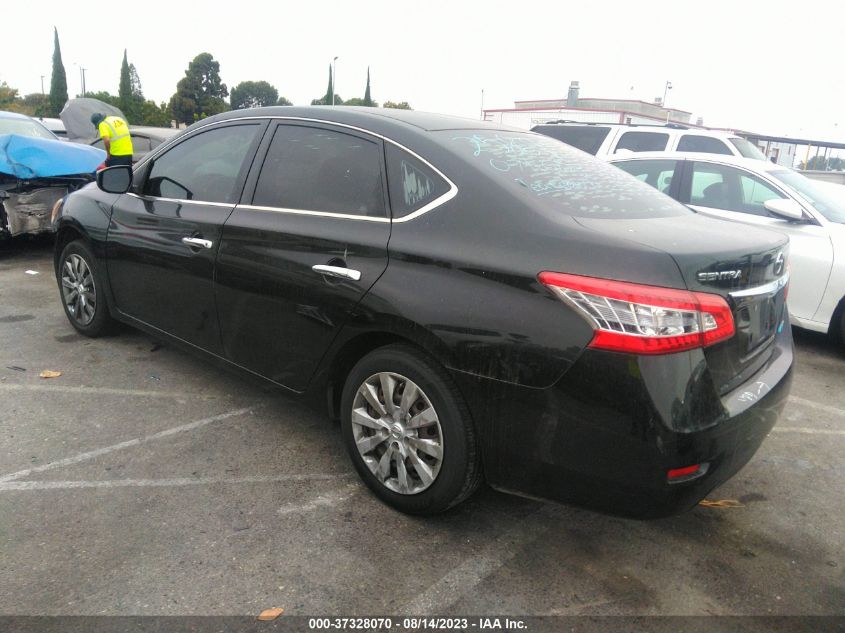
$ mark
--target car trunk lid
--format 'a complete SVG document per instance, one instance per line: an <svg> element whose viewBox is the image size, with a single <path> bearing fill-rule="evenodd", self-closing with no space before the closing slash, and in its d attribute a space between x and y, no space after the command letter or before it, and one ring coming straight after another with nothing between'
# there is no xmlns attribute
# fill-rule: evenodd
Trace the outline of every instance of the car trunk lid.
<svg viewBox="0 0 845 633"><path fill-rule="evenodd" d="M771 356L775 337L781 327L787 327L786 296L788 241L786 237L775 232L737 225L696 215L632 220L577 218L579 224L604 234L633 241L668 253L676 263L689 290L720 295L727 300L733 314L736 332L733 337L705 349L707 364L718 390L723 394L733 390L753 376Z"/></svg>

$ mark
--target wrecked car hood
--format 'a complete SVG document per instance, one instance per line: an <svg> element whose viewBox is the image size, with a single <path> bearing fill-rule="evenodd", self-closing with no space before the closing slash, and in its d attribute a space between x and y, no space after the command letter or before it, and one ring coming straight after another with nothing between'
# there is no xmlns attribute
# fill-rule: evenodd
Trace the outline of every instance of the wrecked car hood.
<svg viewBox="0 0 845 633"><path fill-rule="evenodd" d="M36 138L11 134L12 135L0 135L0 174L6 174L21 179L28 179L93 173L106 157L106 153L97 148L54 140Z"/></svg>
<svg viewBox="0 0 845 633"><path fill-rule="evenodd" d="M90 120L93 113L100 113L106 116L118 116L127 120L120 109L99 100L91 98L75 98L67 101L60 114L61 119L65 126L68 139L77 142L91 142L100 136Z"/></svg>

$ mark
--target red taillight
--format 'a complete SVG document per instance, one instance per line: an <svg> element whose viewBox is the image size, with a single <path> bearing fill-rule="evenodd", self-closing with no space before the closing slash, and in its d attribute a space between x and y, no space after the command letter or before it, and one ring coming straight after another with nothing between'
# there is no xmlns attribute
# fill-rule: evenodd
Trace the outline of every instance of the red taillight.
<svg viewBox="0 0 845 633"><path fill-rule="evenodd" d="M537 278L560 298L573 307L594 327L595 334L589 346L593 348L639 354L662 354L709 346L733 336L735 332L733 316L725 299L718 295L552 272L541 272Z"/></svg>

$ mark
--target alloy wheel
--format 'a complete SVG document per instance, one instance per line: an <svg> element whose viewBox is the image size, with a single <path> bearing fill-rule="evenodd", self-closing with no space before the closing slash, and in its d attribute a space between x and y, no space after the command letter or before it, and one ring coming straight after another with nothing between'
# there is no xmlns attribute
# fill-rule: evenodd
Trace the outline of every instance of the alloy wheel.
<svg viewBox="0 0 845 633"><path fill-rule="evenodd" d="M353 402L351 418L353 437L360 456L371 472L386 488L400 494L409 495L418 494L431 486L439 473L443 458L443 435L438 416L431 402L419 386L409 379L396 373L381 372L368 377L357 391Z"/></svg>
<svg viewBox="0 0 845 633"><path fill-rule="evenodd" d="M68 256L63 263L61 281L63 297L68 314L79 324L83 326L89 325L95 316L97 299L94 279L90 268L84 258L75 253Z"/></svg>

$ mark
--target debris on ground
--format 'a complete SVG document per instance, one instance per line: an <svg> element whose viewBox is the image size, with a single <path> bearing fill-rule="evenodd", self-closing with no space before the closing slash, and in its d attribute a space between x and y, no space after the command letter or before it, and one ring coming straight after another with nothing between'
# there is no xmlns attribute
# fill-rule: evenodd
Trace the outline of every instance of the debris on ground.
<svg viewBox="0 0 845 633"><path fill-rule="evenodd" d="M270 621L275 619L281 615L285 609L276 607L264 610L257 618L257 620L262 621Z"/></svg>
<svg viewBox="0 0 845 633"><path fill-rule="evenodd" d="M26 269L25 274L32 275L36 275L41 274L37 271L31 270L27 270Z"/></svg>
<svg viewBox="0 0 845 633"><path fill-rule="evenodd" d="M62 375L62 371L46 370L42 370L39 375L42 378L56 378Z"/></svg>
<svg viewBox="0 0 845 633"><path fill-rule="evenodd" d="M23 372L27 371L27 369L22 367L16 366L7 366L7 370L8 369L16 371Z"/></svg>
<svg viewBox="0 0 845 633"><path fill-rule="evenodd" d="M737 500L732 499L712 500L705 499L699 502L700 507L701 506L713 508L741 508L746 506Z"/></svg>

